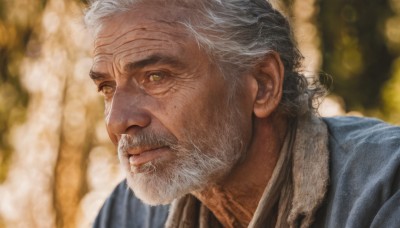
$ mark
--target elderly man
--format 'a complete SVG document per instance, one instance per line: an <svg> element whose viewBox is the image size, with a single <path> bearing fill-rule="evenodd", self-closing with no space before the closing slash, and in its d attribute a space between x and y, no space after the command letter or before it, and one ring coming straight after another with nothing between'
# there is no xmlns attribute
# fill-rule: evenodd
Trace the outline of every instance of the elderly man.
<svg viewBox="0 0 400 228"><path fill-rule="evenodd" d="M324 90L318 86L309 87L306 78L299 72L301 56L294 43L288 21L265 0L100 0L92 3L85 16L86 25L94 37L94 60L90 75L105 99L105 118L109 135L114 144L118 146L118 155L127 177L113 192L101 210L95 222L94 227L336 227L394 227L400 223L400 128L388 125L377 120L357 118L317 118L312 103L314 98Z"/></svg>

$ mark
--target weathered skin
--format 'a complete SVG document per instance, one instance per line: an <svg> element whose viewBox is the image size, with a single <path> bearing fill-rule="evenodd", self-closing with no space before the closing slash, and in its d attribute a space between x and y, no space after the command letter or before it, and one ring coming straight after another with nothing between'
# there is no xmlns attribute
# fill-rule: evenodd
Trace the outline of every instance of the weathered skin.
<svg viewBox="0 0 400 228"><path fill-rule="evenodd" d="M228 109L227 98L230 92L227 82L207 55L188 34L181 25L175 22L177 16L185 16L185 9L152 6L151 9L139 6L134 10L107 18L95 38L94 62L90 75L105 98L105 116L108 132L112 141L117 144L122 134L134 135L138 132L148 129L169 135L179 141L185 139L185 133L189 131L200 137L206 134L209 127L215 125ZM238 123L243 131L242 138L246 145L247 150L241 162L223 179L192 193L210 209L224 226L232 227L234 223L247 226L256 208L263 191L271 176L286 132L286 119L275 111L282 94L283 67L279 55L271 54L260 64L254 67L253 71L242 76L240 90L234 95L243 119ZM151 153L143 159L135 161L138 166L154 159L158 159L166 165L175 158L173 153L164 147L155 153ZM124 169L131 169L126 155L120 159Z"/></svg>

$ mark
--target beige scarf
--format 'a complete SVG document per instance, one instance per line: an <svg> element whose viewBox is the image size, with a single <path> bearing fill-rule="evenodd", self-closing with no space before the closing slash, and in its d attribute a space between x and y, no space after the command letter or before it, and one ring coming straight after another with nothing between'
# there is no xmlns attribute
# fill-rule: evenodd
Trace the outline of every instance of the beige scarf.
<svg viewBox="0 0 400 228"><path fill-rule="evenodd" d="M288 227L292 228L297 227L305 228L310 226L314 220L315 213L324 199L326 193L329 180L329 172L328 161L329 157L328 144L328 134L326 126L320 119L309 113L306 113L297 120L297 126L292 126L292 130L287 135L277 163L270 180L263 194L249 226L254 228L269 227L283 228ZM202 228L215 227L221 227L214 215L192 195L188 195L174 201L171 206L168 218L165 227L170 228L187 228L198 227Z"/></svg>

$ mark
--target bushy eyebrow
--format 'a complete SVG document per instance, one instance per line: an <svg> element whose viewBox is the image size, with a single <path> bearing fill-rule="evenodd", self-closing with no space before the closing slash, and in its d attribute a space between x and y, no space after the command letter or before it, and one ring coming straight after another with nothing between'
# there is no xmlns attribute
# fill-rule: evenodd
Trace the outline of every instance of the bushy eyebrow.
<svg viewBox="0 0 400 228"><path fill-rule="evenodd" d="M107 78L110 78L110 75L106 73L94 72L96 71L90 70L89 75L91 79L95 81L99 81L103 80Z"/></svg>
<svg viewBox="0 0 400 228"><path fill-rule="evenodd" d="M124 72L132 72L138 70L147 66L149 66L157 64L164 64L169 65L175 68L181 69L185 67L185 64L177 58L173 56L159 54L155 54L135 62L127 63L124 67Z"/></svg>
<svg viewBox="0 0 400 228"><path fill-rule="evenodd" d="M158 64L164 64L169 65L175 68L180 69L184 68L186 65L181 61L177 58L173 56L159 54L155 54L141 60L133 62L128 63L123 67L124 72L129 73L144 68L144 67L153 65ZM111 77L108 73L97 72L92 70L90 70L89 75L91 79L95 81L99 81L104 80Z"/></svg>

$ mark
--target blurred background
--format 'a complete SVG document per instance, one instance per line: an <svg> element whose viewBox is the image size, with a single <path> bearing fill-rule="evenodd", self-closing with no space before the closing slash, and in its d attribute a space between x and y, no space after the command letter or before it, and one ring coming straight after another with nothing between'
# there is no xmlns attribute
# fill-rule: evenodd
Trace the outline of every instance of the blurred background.
<svg viewBox="0 0 400 228"><path fill-rule="evenodd" d="M109 142L103 121L103 106L101 97L88 77L91 61L91 42L82 24L82 13L87 2L83 0L0 0L0 227L90 227L101 205L113 188L122 178L115 149ZM345 1L329 0L271 0L273 4L291 18L299 46L305 57L304 72L309 76L324 74L332 75L333 81L330 94L322 101L319 110L322 116L343 115L359 115L374 116L395 124L400 124L400 0L349 0Z"/></svg>

